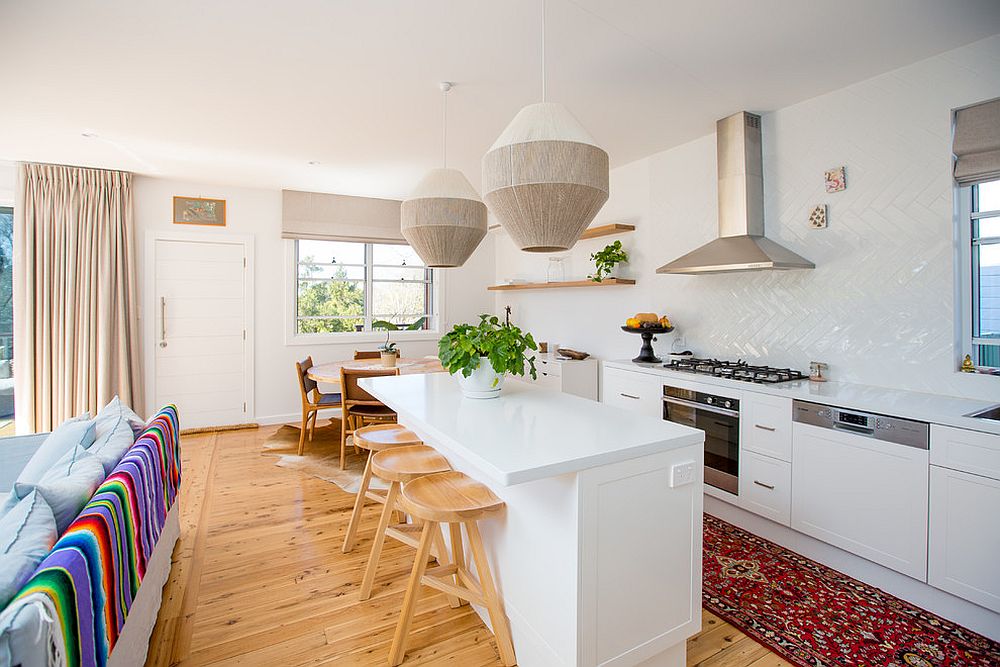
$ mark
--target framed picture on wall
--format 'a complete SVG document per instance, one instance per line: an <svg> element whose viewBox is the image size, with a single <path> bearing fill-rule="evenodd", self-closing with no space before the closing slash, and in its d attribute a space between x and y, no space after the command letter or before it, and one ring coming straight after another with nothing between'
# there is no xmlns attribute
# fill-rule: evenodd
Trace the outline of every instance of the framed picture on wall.
<svg viewBox="0 0 1000 667"><path fill-rule="evenodd" d="M173 224L186 224L224 227L226 223L226 201L221 199L196 198L173 196Z"/></svg>

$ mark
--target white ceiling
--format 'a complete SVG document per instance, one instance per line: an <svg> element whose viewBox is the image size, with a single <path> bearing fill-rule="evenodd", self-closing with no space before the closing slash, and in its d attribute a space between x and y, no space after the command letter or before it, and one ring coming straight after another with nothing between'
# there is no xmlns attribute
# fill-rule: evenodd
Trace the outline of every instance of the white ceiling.
<svg viewBox="0 0 1000 667"><path fill-rule="evenodd" d="M539 99L539 0L307 0L33 1L0 0L0 159L86 164L205 182L396 197L405 195L426 169L439 164L441 153L441 79L457 82L449 97L449 161L479 185L481 156L521 106ZM549 0L547 15L548 100L566 103L618 166L712 132L715 119L742 109L766 112L1000 32L1000 3L996 0L840 0L833 2L790 0Z"/></svg>

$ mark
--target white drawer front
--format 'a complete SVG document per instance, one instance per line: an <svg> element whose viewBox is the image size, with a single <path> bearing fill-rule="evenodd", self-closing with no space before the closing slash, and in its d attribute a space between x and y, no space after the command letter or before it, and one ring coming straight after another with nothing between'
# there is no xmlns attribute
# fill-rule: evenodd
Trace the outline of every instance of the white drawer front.
<svg viewBox="0 0 1000 667"><path fill-rule="evenodd" d="M662 416L662 381L658 377L636 372L623 371L618 369L605 369L604 373L603 396L603 403L653 416Z"/></svg>
<svg viewBox="0 0 1000 667"><path fill-rule="evenodd" d="M1000 481L931 465L930 482L930 517L928 575L928 584L1000 613L1000 572L996 565L996 557L1000 550L1000 532L995 529L997 518L1000 513Z"/></svg>
<svg viewBox="0 0 1000 667"><path fill-rule="evenodd" d="M1000 479L1000 436L991 434L932 424L930 432L930 458L931 464L997 479Z"/></svg>
<svg viewBox="0 0 1000 667"><path fill-rule="evenodd" d="M791 461L792 447L792 400L787 398L744 392L741 407L741 424L742 448L751 451L784 461Z"/></svg>
<svg viewBox="0 0 1000 667"><path fill-rule="evenodd" d="M536 367L539 372L545 371L544 372L551 376L561 376L562 363L545 358L538 358L536 361Z"/></svg>
<svg viewBox="0 0 1000 667"><path fill-rule="evenodd" d="M742 450L740 464L740 483L739 506L785 526L790 525L791 481L791 467L790 463Z"/></svg>
<svg viewBox="0 0 1000 667"><path fill-rule="evenodd" d="M538 369L536 383L537 385L556 390L561 390L562 386L561 378L558 376L547 372L546 370Z"/></svg>

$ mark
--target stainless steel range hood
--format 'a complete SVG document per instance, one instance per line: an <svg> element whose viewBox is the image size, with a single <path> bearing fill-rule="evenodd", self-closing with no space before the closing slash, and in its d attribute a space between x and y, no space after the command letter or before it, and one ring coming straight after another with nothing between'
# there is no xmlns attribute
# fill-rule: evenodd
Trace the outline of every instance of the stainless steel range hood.
<svg viewBox="0 0 1000 667"><path fill-rule="evenodd" d="M814 269L813 263L772 241L764 236L763 184L760 117L746 112L740 112L717 122L719 238L657 269L657 273L692 274L717 273L760 270Z"/></svg>

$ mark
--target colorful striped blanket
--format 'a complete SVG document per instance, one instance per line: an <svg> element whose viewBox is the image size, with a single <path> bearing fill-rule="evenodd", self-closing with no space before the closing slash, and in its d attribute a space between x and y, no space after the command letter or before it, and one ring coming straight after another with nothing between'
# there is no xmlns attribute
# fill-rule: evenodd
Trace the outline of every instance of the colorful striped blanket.
<svg viewBox="0 0 1000 667"><path fill-rule="evenodd" d="M146 571L146 567L177 494L180 478L179 426L175 406L166 406L155 416L75 520L60 538L12 604L23 599L40 604L54 617L55 623L50 626L51 663L88 667L104 665L119 636Z"/></svg>

